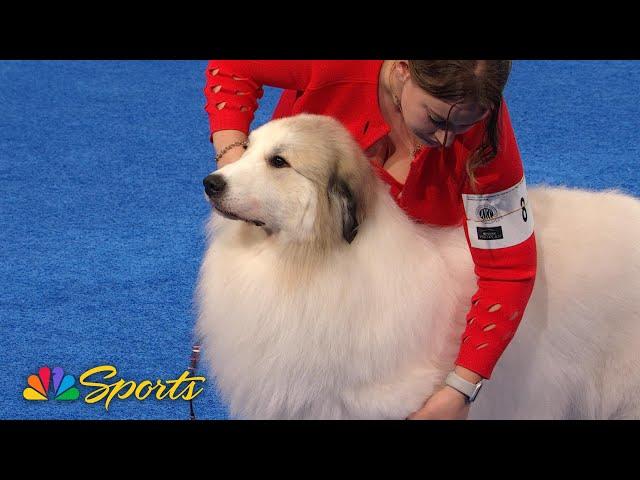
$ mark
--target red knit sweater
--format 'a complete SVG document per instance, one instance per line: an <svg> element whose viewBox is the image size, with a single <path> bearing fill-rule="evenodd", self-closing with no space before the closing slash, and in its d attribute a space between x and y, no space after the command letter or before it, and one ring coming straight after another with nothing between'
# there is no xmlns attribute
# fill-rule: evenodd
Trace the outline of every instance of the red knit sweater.
<svg viewBox="0 0 640 480"><path fill-rule="evenodd" d="M536 273L536 247L532 215L528 205L522 164L506 105L504 101L500 116L500 142L497 156L490 163L475 170L476 184L472 189L465 167L469 155L479 144L483 135L486 120L456 138L452 146L446 150L424 147L414 159L404 185L398 182L385 170L372 162L376 171L391 187L390 192L401 208L416 221L438 225L463 225L478 279L478 289L470 300L467 321L456 363L488 378L517 329L532 291ZM211 132L230 129L247 133L265 84L286 89L272 117L277 118L305 112L330 115L342 121L365 151L390 131L378 107L378 78L382 61L243 61L213 60L207 65L205 93Z"/></svg>

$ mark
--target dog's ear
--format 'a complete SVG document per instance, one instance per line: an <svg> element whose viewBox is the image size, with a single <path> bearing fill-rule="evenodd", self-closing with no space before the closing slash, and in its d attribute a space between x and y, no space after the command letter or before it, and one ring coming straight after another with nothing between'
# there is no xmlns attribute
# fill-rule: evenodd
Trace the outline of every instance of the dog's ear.
<svg viewBox="0 0 640 480"><path fill-rule="evenodd" d="M342 221L342 237L350 244L355 237L359 226L356 215L357 209L357 203L354 195L347 183L336 174L334 174L329 181L328 192L331 203L339 209Z"/></svg>

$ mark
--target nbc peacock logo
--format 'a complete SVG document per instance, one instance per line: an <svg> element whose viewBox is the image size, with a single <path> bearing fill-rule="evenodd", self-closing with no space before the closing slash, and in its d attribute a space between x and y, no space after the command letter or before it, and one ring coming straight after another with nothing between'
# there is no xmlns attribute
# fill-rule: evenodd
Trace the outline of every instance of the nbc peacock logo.
<svg viewBox="0 0 640 480"><path fill-rule="evenodd" d="M79 398L79 391L75 386L75 379L73 375L64 375L64 370L60 367L56 367L52 370L47 366L39 368L38 375L33 374L28 377L27 382L29 386L23 390L23 398L32 401L44 401L49 400L49 398L62 401L71 401Z"/></svg>

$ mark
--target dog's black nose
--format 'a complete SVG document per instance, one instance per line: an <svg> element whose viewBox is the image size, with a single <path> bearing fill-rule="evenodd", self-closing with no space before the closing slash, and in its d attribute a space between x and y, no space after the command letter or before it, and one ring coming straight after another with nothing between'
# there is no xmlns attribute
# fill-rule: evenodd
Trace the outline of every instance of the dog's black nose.
<svg viewBox="0 0 640 480"><path fill-rule="evenodd" d="M210 197L220 196L224 191L226 187L226 182L223 177L219 174L211 174L206 177L203 181L203 186L204 184L206 194Z"/></svg>

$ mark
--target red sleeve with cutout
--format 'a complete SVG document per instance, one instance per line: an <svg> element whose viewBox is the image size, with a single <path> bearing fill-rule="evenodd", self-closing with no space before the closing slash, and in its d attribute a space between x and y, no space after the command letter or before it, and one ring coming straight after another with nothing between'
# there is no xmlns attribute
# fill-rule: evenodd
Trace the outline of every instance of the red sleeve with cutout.
<svg viewBox="0 0 640 480"><path fill-rule="evenodd" d="M468 186L463 190L463 197L467 196L465 206L467 219L464 223L465 233L475 265L475 272L478 278L478 289L471 299L471 307L466 317L467 325L461 340L461 346L456 363L489 379L498 360L515 334L532 292L536 275L537 257L535 236L533 232L533 215L526 199L526 184L517 187L524 178L523 166L506 106L503 102L500 121L500 142L498 155L487 165L475 170L477 182L475 191ZM472 217L489 223L468 221Z"/></svg>
<svg viewBox="0 0 640 480"><path fill-rule="evenodd" d="M210 60L207 66L206 73L206 82L204 92L206 99L205 109L209 115L210 129L211 133L221 130L238 130L248 134L250 125L258 105L258 100L263 94L263 85L267 85L292 90L304 90L310 81L311 73L311 61L259 61L237 60Z"/></svg>

